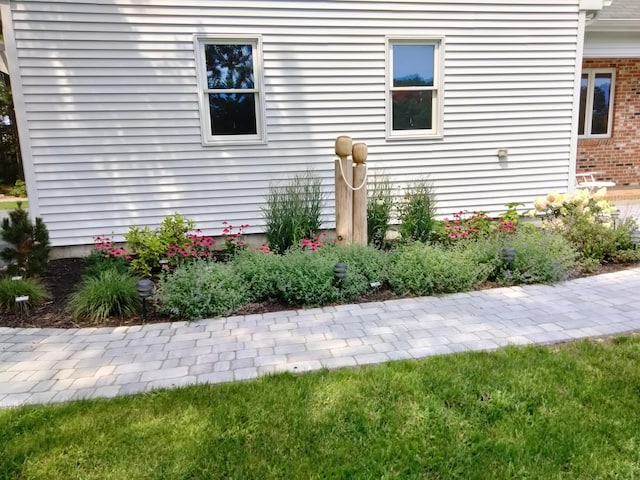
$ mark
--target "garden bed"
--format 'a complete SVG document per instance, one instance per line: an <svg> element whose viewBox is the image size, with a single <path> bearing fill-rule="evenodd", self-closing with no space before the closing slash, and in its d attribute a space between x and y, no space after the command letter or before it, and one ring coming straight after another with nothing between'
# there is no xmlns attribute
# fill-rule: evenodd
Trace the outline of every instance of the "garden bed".
<svg viewBox="0 0 640 480"><path fill-rule="evenodd" d="M571 195L550 194L533 202L542 225L519 221L516 203L507 204L508 210L494 219L483 212L458 212L450 219L434 220L433 201L429 188L411 190L398 207L400 221L399 231L389 229L389 213L394 204L387 190L377 188L368 205L370 247L333 244L319 228L318 212L283 210L272 205L273 215L268 216L267 243L253 249L241 238L247 225L235 227L224 221L220 238L203 234L191 219L177 213L165 218L157 229L133 226L125 236L127 247L115 246L111 237L94 236L95 248L86 259L59 259L47 263L49 252L47 228L39 218L33 226L22 208L10 213L11 221L2 227L2 237L13 246L0 252L8 267L0 283L0 326L67 328L132 325L290 310L303 307L381 301L400 297L444 294L509 285L540 283L552 284L583 275L592 275L640 265L636 220L613 218L614 207L603 199L606 192L579 191ZM155 278L155 293L147 302L147 314L142 319L139 278ZM25 252L16 245L31 245ZM310 199L297 202L306 205Z"/></svg>
<svg viewBox="0 0 640 480"><path fill-rule="evenodd" d="M89 320L74 320L66 309L68 298L77 286L85 270L84 260L80 258L66 258L51 261L42 279L48 291L51 295L51 299L44 304L35 308L27 315L0 314L0 327L41 328L74 328L120 326L156 323L172 321L171 317L155 312L151 306L144 320L139 315L124 319L112 318L98 324ZM278 311L291 310L291 306L279 301L267 301L250 304L236 314L257 314ZM639 267L640 263L609 263L603 265L596 271L585 275L602 274L632 268ZM359 298L357 302L383 301L398 297L389 290L384 289ZM497 286L492 283L484 283L481 288L491 288Z"/></svg>

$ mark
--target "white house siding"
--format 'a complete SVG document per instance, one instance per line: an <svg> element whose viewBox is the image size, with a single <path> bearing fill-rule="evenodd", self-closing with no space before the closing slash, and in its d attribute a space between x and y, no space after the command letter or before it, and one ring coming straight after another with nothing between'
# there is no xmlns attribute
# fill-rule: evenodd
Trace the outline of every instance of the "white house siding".
<svg viewBox="0 0 640 480"><path fill-rule="evenodd" d="M387 173L401 188L413 179L428 175L435 187L442 216L464 209L501 212L511 200L530 204L533 197L569 187L573 96L579 25L579 0L504 0L344 1L86 0L10 1L28 132L37 196L37 214L44 218L55 246L89 244L95 234L124 234L131 225L156 225L175 210L192 218L208 233L219 233L222 221L250 224L249 233L263 230L261 209L270 181L281 181L310 166L322 175L329 198L325 226L332 226L333 143L336 136L346 134L369 145L369 169ZM193 38L194 34L262 36L268 145L205 147L201 143ZM444 136L438 141L389 141L385 139L385 35L444 36ZM496 152L508 148L508 162L500 163Z"/></svg>

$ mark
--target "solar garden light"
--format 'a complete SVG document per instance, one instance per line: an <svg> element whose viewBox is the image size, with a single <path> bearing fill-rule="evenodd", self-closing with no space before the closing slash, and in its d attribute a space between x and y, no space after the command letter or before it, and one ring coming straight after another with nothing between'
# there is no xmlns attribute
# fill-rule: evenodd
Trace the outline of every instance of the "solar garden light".
<svg viewBox="0 0 640 480"><path fill-rule="evenodd" d="M346 278L347 272L347 264L340 262L335 264L334 269L334 277L336 282L339 287L342 285L342 281Z"/></svg>
<svg viewBox="0 0 640 480"><path fill-rule="evenodd" d="M153 282L146 278L137 280L136 287L138 294L142 301L142 320L145 320L146 314L146 299L152 295L153 291Z"/></svg>

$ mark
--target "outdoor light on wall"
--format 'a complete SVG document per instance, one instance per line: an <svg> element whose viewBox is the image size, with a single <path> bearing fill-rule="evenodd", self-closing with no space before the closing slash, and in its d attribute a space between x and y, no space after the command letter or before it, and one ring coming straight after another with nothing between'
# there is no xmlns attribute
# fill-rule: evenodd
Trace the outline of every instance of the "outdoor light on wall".
<svg viewBox="0 0 640 480"><path fill-rule="evenodd" d="M136 283L136 287L138 294L142 301L142 320L145 320L146 316L146 299L152 295L153 291L153 283L151 280L144 278L146 279L141 279Z"/></svg>
<svg viewBox="0 0 640 480"><path fill-rule="evenodd" d="M504 162L506 162L508 159L508 150L505 148L501 148L503 149L499 149L497 154L499 161Z"/></svg>
<svg viewBox="0 0 640 480"><path fill-rule="evenodd" d="M341 286L343 281L346 277L347 273L347 264L340 262L341 263L336 263L334 267L334 277L336 282L339 287Z"/></svg>

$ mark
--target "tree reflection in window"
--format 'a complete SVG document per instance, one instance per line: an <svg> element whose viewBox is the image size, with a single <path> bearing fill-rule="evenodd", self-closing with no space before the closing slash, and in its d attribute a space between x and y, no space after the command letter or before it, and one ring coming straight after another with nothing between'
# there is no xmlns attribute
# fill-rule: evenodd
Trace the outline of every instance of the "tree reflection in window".
<svg viewBox="0 0 640 480"><path fill-rule="evenodd" d="M256 103L257 89L255 89L253 48L251 44L205 44L205 51L207 84L211 121L211 135L245 135L257 133Z"/></svg>
<svg viewBox="0 0 640 480"><path fill-rule="evenodd" d="M432 41L422 42L416 40L416 43L400 40L396 43L391 42L391 66L392 82L390 86L391 114L391 132L410 131L422 131L426 132L434 130L434 112L438 87L435 83L435 67L436 43Z"/></svg>
<svg viewBox="0 0 640 480"><path fill-rule="evenodd" d="M594 84L593 108L592 119L591 134L607 134L608 132L610 100L611 84L611 74L596 74Z"/></svg>

